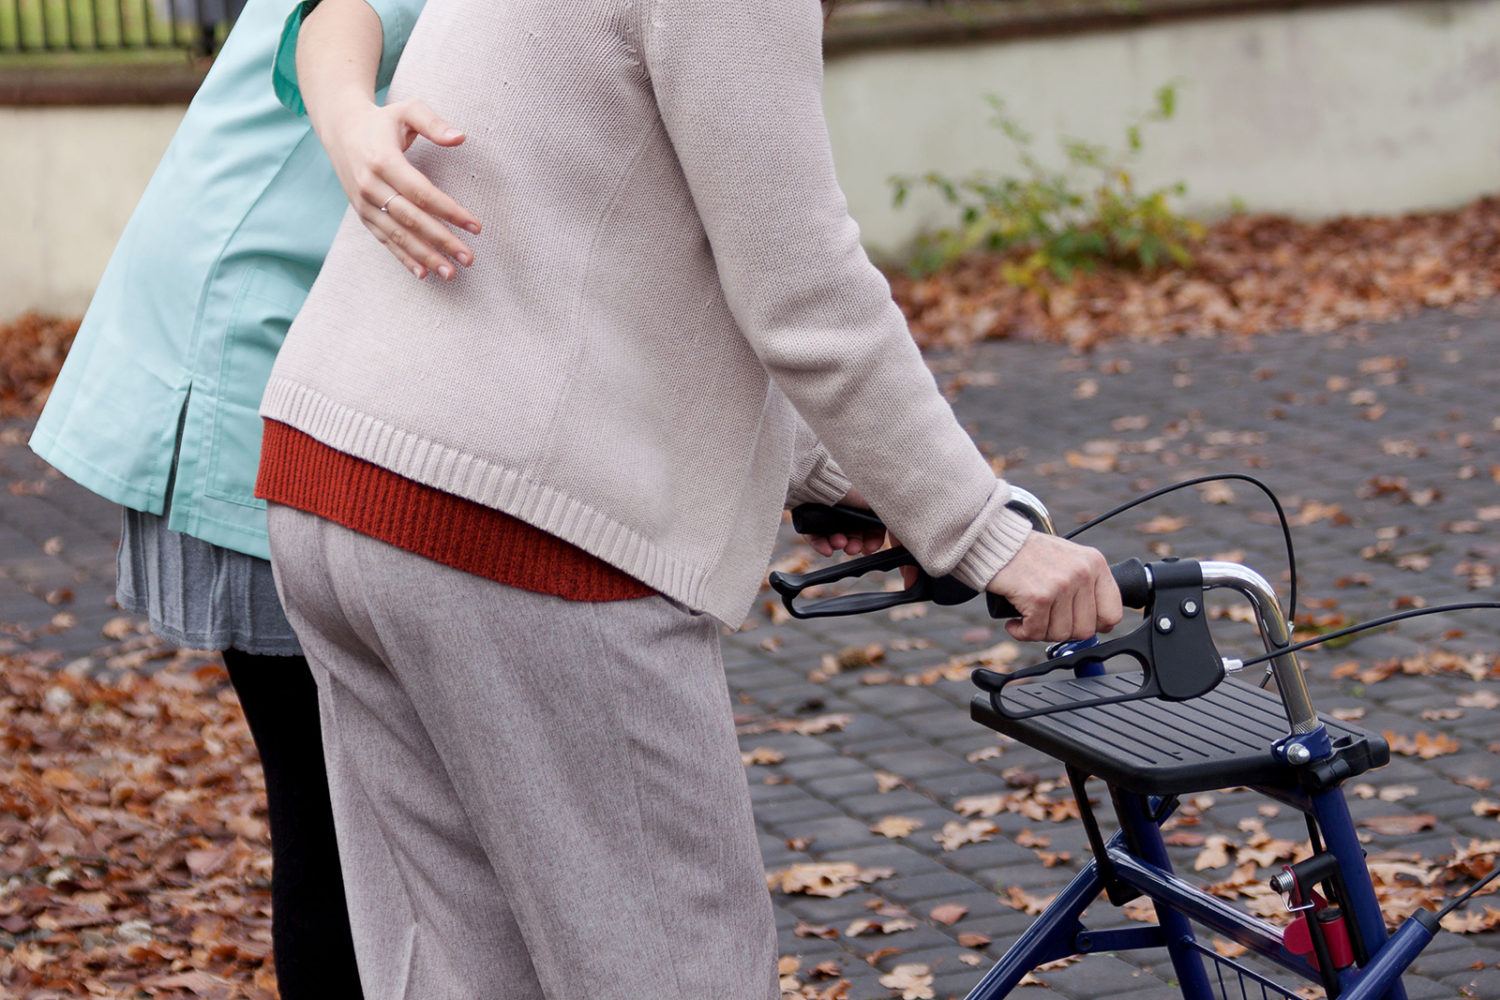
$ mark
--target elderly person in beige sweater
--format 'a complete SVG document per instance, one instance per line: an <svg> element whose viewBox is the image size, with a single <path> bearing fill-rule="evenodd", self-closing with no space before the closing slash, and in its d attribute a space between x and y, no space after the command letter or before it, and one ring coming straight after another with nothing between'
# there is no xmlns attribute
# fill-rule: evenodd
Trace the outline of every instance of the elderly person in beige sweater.
<svg viewBox="0 0 1500 1000"><path fill-rule="evenodd" d="M450 283L416 283L349 218L279 357L261 410L267 424L259 492L271 502L272 549L282 595L319 681L329 767L362 977L370 997L769 1000L777 995L774 930L717 648L720 625L737 626L754 603L786 502L843 500L873 507L927 569L1009 597L1024 617L1008 626L1018 639L1080 639L1119 621L1120 598L1099 553L1030 530L938 391L879 272L868 262L836 181L820 104L822 11L816 0L431 0L414 30L391 88L392 98L423 97L470 138L458 148L413 147L412 163L484 221L472 268ZM369 104L373 37L359 0L326 0L304 25L298 65L313 122L381 113ZM363 872L398 872L400 893Z"/></svg>

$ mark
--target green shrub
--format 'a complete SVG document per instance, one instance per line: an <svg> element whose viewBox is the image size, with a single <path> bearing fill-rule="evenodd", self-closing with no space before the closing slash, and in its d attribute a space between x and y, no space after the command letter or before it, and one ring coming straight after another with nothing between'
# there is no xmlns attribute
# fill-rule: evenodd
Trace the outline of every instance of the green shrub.
<svg viewBox="0 0 1500 1000"><path fill-rule="evenodd" d="M1061 170L1047 169L1030 154L1031 137L1009 113L1003 100L992 95L986 98L994 112L990 120L1016 147L1025 176L1007 177L984 171L957 181L935 171L919 178L893 177L894 205L902 205L913 187L931 187L959 212L959 225L922 236L910 265L917 274L930 273L974 250L1001 252L1012 258L1002 270L1007 280L1020 285L1034 285L1045 272L1066 283L1078 270L1091 271L1100 264L1150 271L1169 265L1190 266L1192 245L1202 234L1202 225L1181 215L1171 203L1187 191L1182 182L1145 192L1137 192L1130 167L1141 151L1143 126L1169 120L1175 112L1176 86L1168 83L1156 92L1156 107L1126 127L1126 149L1116 153L1104 146L1071 139L1061 142L1067 165Z"/></svg>

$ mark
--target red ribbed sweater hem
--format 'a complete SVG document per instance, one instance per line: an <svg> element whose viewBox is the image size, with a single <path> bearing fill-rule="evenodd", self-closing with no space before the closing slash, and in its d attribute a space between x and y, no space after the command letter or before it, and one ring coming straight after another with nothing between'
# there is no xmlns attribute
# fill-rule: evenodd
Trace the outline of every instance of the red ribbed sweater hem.
<svg viewBox="0 0 1500 1000"><path fill-rule="evenodd" d="M502 512L415 481L332 448L282 422L265 420L256 496L326 518L352 530L448 566L510 586L572 600L598 602L637 598L655 594L652 588L572 544Z"/></svg>

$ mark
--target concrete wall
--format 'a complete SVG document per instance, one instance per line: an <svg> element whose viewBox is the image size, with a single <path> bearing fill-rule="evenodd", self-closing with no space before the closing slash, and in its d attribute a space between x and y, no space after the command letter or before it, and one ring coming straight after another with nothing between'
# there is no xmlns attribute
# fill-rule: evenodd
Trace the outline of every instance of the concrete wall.
<svg viewBox="0 0 1500 1000"><path fill-rule="evenodd" d="M872 252L901 248L922 220L943 218L919 205L892 210L887 176L938 170L953 177L980 168L1017 172L1013 147L988 122L984 94L996 94L1035 137L1031 150L1040 158L1059 163L1058 137L1076 137L1122 149L1125 124L1151 106L1158 86L1178 79L1179 109L1173 121L1146 130L1137 175L1142 186L1186 181L1193 211L1223 214L1235 198L1248 208L1314 217L1356 213L1390 213L1453 205L1500 189L1500 1L1455 0L1328 7L1179 21L1141 28L932 49L886 50L843 57L828 65L824 98L841 179Z"/></svg>
<svg viewBox="0 0 1500 1000"><path fill-rule="evenodd" d="M87 304L114 245L183 115L183 106L124 106L120 107L0 108L0 228L0 319L8 319L28 309L78 315Z"/></svg>
<svg viewBox="0 0 1500 1000"><path fill-rule="evenodd" d="M1142 185L1187 181L1190 207L1202 213L1223 212L1234 198L1249 208L1309 216L1393 212L1454 205L1500 188L1500 0L1410 0L1171 21L1138 27L954 45L882 49L830 57L824 93L840 176L872 252L892 255L908 242L919 225L942 219L931 200L893 211L887 177L936 169L955 177L979 168L1015 170L1014 152L987 122L986 93L1002 96L1035 137L1034 154L1055 158L1060 135L1121 146L1124 125L1151 104L1157 86L1179 80L1177 119L1148 131L1137 173ZM181 107L0 109L0 317L31 308L74 313L84 308L116 238L181 115Z"/></svg>

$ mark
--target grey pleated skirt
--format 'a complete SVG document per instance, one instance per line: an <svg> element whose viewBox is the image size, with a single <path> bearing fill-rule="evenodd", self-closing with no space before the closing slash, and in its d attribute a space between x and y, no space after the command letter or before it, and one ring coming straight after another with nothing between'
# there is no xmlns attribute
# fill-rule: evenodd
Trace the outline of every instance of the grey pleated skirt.
<svg viewBox="0 0 1500 1000"><path fill-rule="evenodd" d="M269 561L212 544L167 528L164 517L126 508L117 560L117 600L124 610L147 618L155 635L184 648L206 650L235 649L255 655L301 655L301 648L281 606Z"/></svg>

